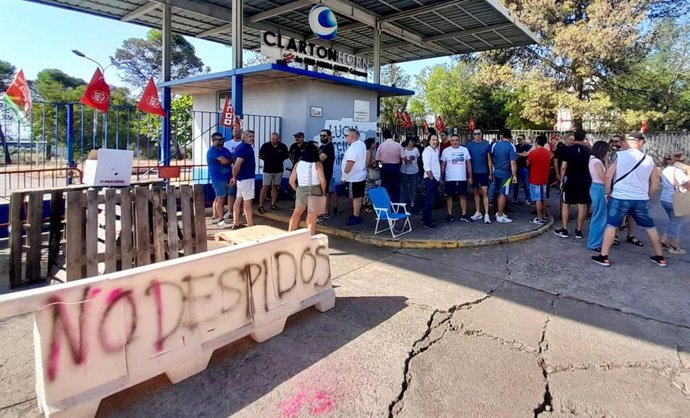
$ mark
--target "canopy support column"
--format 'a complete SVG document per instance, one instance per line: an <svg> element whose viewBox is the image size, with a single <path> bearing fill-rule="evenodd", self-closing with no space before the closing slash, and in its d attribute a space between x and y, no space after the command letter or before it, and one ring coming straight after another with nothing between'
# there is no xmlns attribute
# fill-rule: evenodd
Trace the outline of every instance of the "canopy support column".
<svg viewBox="0 0 690 418"><path fill-rule="evenodd" d="M172 42L171 19L171 6L164 3L163 8L162 35L162 70L163 82L167 82L171 81L171 56ZM170 120L171 110L171 91L170 87L163 87L162 92L162 105L168 115L162 119L161 157L162 163L166 166L170 164L171 154L171 124Z"/></svg>
<svg viewBox="0 0 690 418"><path fill-rule="evenodd" d="M243 65L243 0L232 0L232 59L233 69L240 69ZM232 96L232 104L235 112L240 118L243 113L243 77L240 75L233 75L232 80L231 94Z"/></svg>

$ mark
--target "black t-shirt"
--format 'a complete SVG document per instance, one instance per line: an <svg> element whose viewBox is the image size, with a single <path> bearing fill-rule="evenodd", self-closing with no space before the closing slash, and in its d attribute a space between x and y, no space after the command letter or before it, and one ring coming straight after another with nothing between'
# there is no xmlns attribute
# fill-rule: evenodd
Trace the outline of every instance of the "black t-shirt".
<svg viewBox="0 0 690 418"><path fill-rule="evenodd" d="M259 158L264 161L264 173L282 173L284 169L283 163L288 157L288 149L285 144L281 143L274 147L269 141L261 146L259 153Z"/></svg>
<svg viewBox="0 0 690 418"><path fill-rule="evenodd" d="M516 151L518 154L529 151L532 147L530 144L523 144L521 145L516 145ZM526 167L526 165L527 157L523 157L519 156L517 160L517 166L518 168L522 168Z"/></svg>
<svg viewBox="0 0 690 418"><path fill-rule="evenodd" d="M291 145L289 149L289 157L293 164L294 165L298 164L297 163L301 158L303 152L306 146L306 141L305 141L300 145L296 142Z"/></svg>
<svg viewBox="0 0 690 418"><path fill-rule="evenodd" d="M590 150L582 144L577 143L571 146L563 148L562 155L563 161L567 162L566 175L568 179L568 182L576 182L582 184L591 182L591 177L589 171L589 164Z"/></svg>
<svg viewBox="0 0 690 418"><path fill-rule="evenodd" d="M554 152L553 156L557 161L558 165L558 169L559 171L562 164L564 152L567 146L566 145L562 143L558 143Z"/></svg>
<svg viewBox="0 0 690 418"><path fill-rule="evenodd" d="M324 154L328 157L323 161L324 175L328 183L332 179L333 175L335 159L335 149L332 141L328 143L321 145L319 150L319 154Z"/></svg>

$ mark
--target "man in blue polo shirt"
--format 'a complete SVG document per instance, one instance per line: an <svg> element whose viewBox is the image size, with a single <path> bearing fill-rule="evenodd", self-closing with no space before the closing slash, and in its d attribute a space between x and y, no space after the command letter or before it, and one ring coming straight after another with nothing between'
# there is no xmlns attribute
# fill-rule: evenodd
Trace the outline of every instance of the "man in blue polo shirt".
<svg viewBox="0 0 690 418"><path fill-rule="evenodd" d="M512 136L510 129L505 128L500 131L501 140L493 144L491 153L494 169L494 183L498 196L496 219L498 223L510 223L513 221L507 217L504 212L506 203L506 198L509 194L511 185L517 182L517 155L515 147L511 142Z"/></svg>
<svg viewBox="0 0 690 418"><path fill-rule="evenodd" d="M224 147L224 136L219 132L214 132L211 137L212 143L207 152L207 160L209 175L215 194L213 205L212 223L218 223L223 228L223 216L225 201L229 194L228 185L231 175L231 170L232 156L229 150Z"/></svg>
<svg viewBox="0 0 690 418"><path fill-rule="evenodd" d="M246 219L247 226L253 226L253 219L252 204L255 192L255 174L256 168L255 155L253 147L254 141L254 131L249 130L245 132L243 142L235 149L235 162L232 173L232 178L229 185L237 187L237 194L233 208L233 230L241 227L240 221L241 211L243 207Z"/></svg>
<svg viewBox="0 0 690 418"><path fill-rule="evenodd" d="M472 162L473 176L472 186L474 191L475 213L471 218L474 221L483 219L486 224L491 224L489 213L489 185L492 180L491 167L491 162L489 156L491 145L482 136L482 131L476 128L473 132L473 140L467 144L467 148L470 154ZM484 204L484 216L481 212L481 205L480 196Z"/></svg>

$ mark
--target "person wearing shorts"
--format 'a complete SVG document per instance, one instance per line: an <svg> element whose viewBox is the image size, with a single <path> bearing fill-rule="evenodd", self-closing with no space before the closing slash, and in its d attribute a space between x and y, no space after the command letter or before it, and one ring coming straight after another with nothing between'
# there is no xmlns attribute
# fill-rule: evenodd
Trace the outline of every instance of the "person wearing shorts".
<svg viewBox="0 0 690 418"><path fill-rule="evenodd" d="M466 147L460 145L459 135L453 134L450 138L450 146L444 149L441 153L440 159L442 178L444 179L447 210L448 214L446 220L448 224L454 222L453 212L452 211L454 198L459 196L461 211L461 215L460 219L465 222L471 222L474 220L467 214L467 190L468 182L472 184L472 166L470 154Z"/></svg>
<svg viewBox="0 0 690 418"><path fill-rule="evenodd" d="M530 151L527 157L526 166L529 167L529 182L530 196L536 207L536 217L529 221L534 224L544 224L548 221L546 213L545 201L548 199L547 195L548 189L549 177L551 169L551 153L546 147L547 143L547 139L545 135L541 134L536 137L536 148Z"/></svg>
<svg viewBox="0 0 690 418"><path fill-rule="evenodd" d="M332 139L332 134L330 130L324 128L319 135L321 145L319 149L319 158L323 165L324 171L328 189L327 192L328 201L326 209L328 211L320 217L328 220L331 214L330 207L333 206L333 215L338 215L339 213L338 196L336 192L336 181L334 175L335 153L335 148Z"/></svg>
<svg viewBox="0 0 690 418"><path fill-rule="evenodd" d="M496 219L498 223L510 223L513 221L504 213L507 197L510 193L511 185L517 181L517 155L515 147L511 142L512 137L512 133L510 129L505 128L501 130L501 140L494 143L491 149L491 154L494 170L494 185L496 193L498 194Z"/></svg>
<svg viewBox="0 0 690 418"><path fill-rule="evenodd" d="M656 193L660 186L660 180L653 159L642 151L646 140L641 133L635 132L627 135L628 150L617 152L607 171L607 179L606 192L610 197L608 208L607 223L600 255L593 256L592 260L596 263L606 267L610 266L609 253L614 241L617 228L621 225L626 216L630 215L639 227L645 229L655 251L655 255L650 257L651 261L661 267L666 267L667 262L663 255L661 243L654 221L649 214L650 206L650 196ZM612 177L609 173L615 173Z"/></svg>
<svg viewBox="0 0 690 418"><path fill-rule="evenodd" d="M232 154L224 146L224 137L220 132L216 132L211 135L212 145L207 152L207 160L209 175L215 194L213 205L212 223L222 224L219 227L225 227L223 217L225 202L228 195L228 185L231 175Z"/></svg>
<svg viewBox="0 0 690 418"><path fill-rule="evenodd" d="M247 226L254 226L253 219L252 204L255 192L255 172L256 168L254 151L252 147L254 143L254 131L249 130L245 132L243 143L238 146L235 152L235 164L233 168L233 176L230 183L231 186L237 185L237 194L233 208L233 224L232 228L236 229L241 227L240 220L241 210L244 209Z"/></svg>
<svg viewBox="0 0 690 418"><path fill-rule="evenodd" d="M346 223L346 225L350 226L362 223L361 211L365 189L365 182L367 174L366 163L367 150L364 142L360 140L360 133L355 129L350 129L347 134L346 139L349 145L343 157L342 170L342 179L348 191L348 195L352 201L353 208L353 212Z"/></svg>
<svg viewBox="0 0 690 418"><path fill-rule="evenodd" d="M491 224L489 212L489 187L492 180L491 171L491 161L489 157L491 146L488 141L482 138L482 131L476 128L473 132L474 140L468 143L467 146L472 162L472 183L475 206L475 212L471 219L476 221L483 219L486 224ZM484 205L484 213L482 216L481 207L482 201Z"/></svg>
<svg viewBox="0 0 690 418"><path fill-rule="evenodd" d="M278 188L282 180L284 169L283 163L289 156L287 146L281 142L280 134L273 132L270 141L262 145L259 152L259 157L264 163L263 183L260 193L258 212L265 213L264 205L269 189L271 190L271 210L276 211L280 210L276 203L278 195Z"/></svg>
<svg viewBox="0 0 690 418"><path fill-rule="evenodd" d="M563 238L569 238L568 226L571 205L577 205L578 211L577 226L574 232L575 239L583 239L582 229L588 210L588 205L591 204L591 198L589 192L591 185L591 178L589 170L589 164L590 150L584 143L586 136L585 130L577 130L574 134L574 143L563 151L561 167L562 188L561 201L562 199L561 218L562 228L554 230L555 234Z"/></svg>

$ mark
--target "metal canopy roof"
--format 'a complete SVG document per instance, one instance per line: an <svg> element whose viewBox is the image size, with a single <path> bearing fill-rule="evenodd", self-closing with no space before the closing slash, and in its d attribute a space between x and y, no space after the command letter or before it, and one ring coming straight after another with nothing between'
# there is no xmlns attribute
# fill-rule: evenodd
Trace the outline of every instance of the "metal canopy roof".
<svg viewBox="0 0 690 418"><path fill-rule="evenodd" d="M385 64L532 44L537 42L536 36L513 17L511 13L496 0L248 0L244 0L244 49L260 49L260 32L268 30L298 39L302 39L373 59L374 29L378 19L381 29L381 62ZM160 29L162 20L162 5L166 3L172 6L172 32L231 45L231 0L27 0L37 3L45 4ZM316 39L309 28L308 13L312 5L320 3L330 7L336 14L338 21L338 35L333 44Z"/></svg>
<svg viewBox="0 0 690 418"><path fill-rule="evenodd" d="M267 84L287 83L306 80L348 86L377 92L378 97L403 96L409 96L414 95L414 91L383 85L360 81L278 64L265 64L257 66L209 74L205 74L180 80L176 80L158 84L162 87L171 87L173 93L188 94L213 93L220 91L230 91L231 77L235 75L242 75L244 79L243 83L245 87Z"/></svg>

